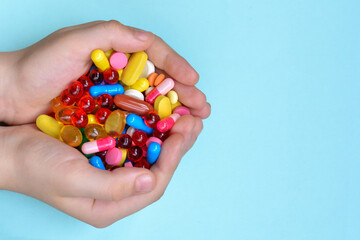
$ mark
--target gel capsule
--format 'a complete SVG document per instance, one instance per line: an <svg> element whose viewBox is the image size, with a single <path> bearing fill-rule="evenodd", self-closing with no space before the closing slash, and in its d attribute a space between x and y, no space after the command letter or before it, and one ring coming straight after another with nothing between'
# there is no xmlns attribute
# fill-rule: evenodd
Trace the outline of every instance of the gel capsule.
<svg viewBox="0 0 360 240"><path fill-rule="evenodd" d="M96 119L100 124L104 124L106 120L111 113L111 111L109 109L105 108L100 108L96 113L95 115Z"/></svg>
<svg viewBox="0 0 360 240"><path fill-rule="evenodd" d="M95 49L91 54L91 58L94 63L101 71L105 71L106 69L110 68L110 65L108 60L105 54L102 50L99 49Z"/></svg>
<svg viewBox="0 0 360 240"><path fill-rule="evenodd" d="M108 136L117 137L121 135L125 127L125 118L124 113L120 110L115 110L109 115L105 122L105 131L110 135Z"/></svg>
<svg viewBox="0 0 360 240"><path fill-rule="evenodd" d="M163 82L151 91L146 97L146 101L152 104L156 101L155 100L158 96L167 94L174 86L174 82L173 79L169 78L166 78Z"/></svg>
<svg viewBox="0 0 360 240"><path fill-rule="evenodd" d="M136 130L133 135L132 138L133 141L136 146L140 146L141 147L145 145L147 141L148 140L147 135L145 132L138 130Z"/></svg>
<svg viewBox="0 0 360 240"><path fill-rule="evenodd" d="M141 168L143 168L150 169L150 165L145 158L142 158L141 160L135 163L134 167Z"/></svg>
<svg viewBox="0 0 360 240"><path fill-rule="evenodd" d="M111 137L106 137L108 138L104 138L89 142L83 144L82 147L82 152L85 154L90 154L102 151L108 150L114 148L116 144L116 140L115 139Z"/></svg>
<svg viewBox="0 0 360 240"><path fill-rule="evenodd" d="M88 119L87 115L83 110L79 109L78 109L74 111L74 112L71 116L71 121L74 126L79 128L83 128L87 125L88 121Z"/></svg>
<svg viewBox="0 0 360 240"><path fill-rule="evenodd" d="M51 108L54 113L55 113L66 106L67 105L64 105L62 101L60 96L59 96L55 98L50 101Z"/></svg>
<svg viewBox="0 0 360 240"><path fill-rule="evenodd" d="M36 120L36 125L40 130L46 134L55 138L59 138L61 128L64 126L62 125L64 124L60 123L53 118L49 116L45 115L40 115Z"/></svg>
<svg viewBox="0 0 360 240"><path fill-rule="evenodd" d="M68 88L68 90L69 94L75 97L75 98L79 98L83 95L84 91L82 83L81 83L78 81L74 81Z"/></svg>
<svg viewBox="0 0 360 240"><path fill-rule="evenodd" d="M102 108L108 108L110 109L113 105L114 100L113 99L111 95L104 93L106 94L102 94L98 97L97 102Z"/></svg>
<svg viewBox="0 0 360 240"><path fill-rule="evenodd" d="M90 158L89 163L93 166L102 170L105 170L105 167L100 157L96 156L94 156Z"/></svg>
<svg viewBox="0 0 360 240"><path fill-rule="evenodd" d="M96 68L92 70L91 69L89 76L89 78L94 85L100 85L103 81L103 73L98 70L100 69L96 69Z"/></svg>
<svg viewBox="0 0 360 240"><path fill-rule="evenodd" d="M180 115L176 113L174 113L167 117L161 120L157 123L157 128L160 132L164 132L168 131L173 127L175 123L180 117Z"/></svg>
<svg viewBox="0 0 360 240"><path fill-rule="evenodd" d="M75 147L79 146L82 142L82 135L81 131L77 128L71 125L65 125L60 131L60 139L65 143L70 146Z"/></svg>
<svg viewBox="0 0 360 240"><path fill-rule="evenodd" d="M161 132L155 128L153 132L153 136L159 139L163 142L166 140L169 135L169 131L165 132Z"/></svg>
<svg viewBox="0 0 360 240"><path fill-rule="evenodd" d="M71 117L73 115L74 111L78 109L78 108L71 106L66 106L55 113L55 119L60 122L67 125L71 125L72 124Z"/></svg>
<svg viewBox="0 0 360 240"><path fill-rule="evenodd" d="M144 116L145 124L151 128L155 128L157 125L157 123L160 119L159 115L155 112L152 112L148 113L145 117Z"/></svg>
<svg viewBox="0 0 360 240"><path fill-rule="evenodd" d="M106 93L112 96L125 93L124 92L124 87L119 84L115 84L113 85L102 85L92 86L89 91L90 95L94 97L97 97L101 95L102 94Z"/></svg>
<svg viewBox="0 0 360 240"><path fill-rule="evenodd" d="M75 97L69 94L68 89L65 89L61 94L60 98L61 98L62 103L65 105L71 105L75 103L76 99Z"/></svg>
<svg viewBox="0 0 360 240"><path fill-rule="evenodd" d="M82 76L77 80L83 85L83 90L86 92L88 92L91 86L95 85L90 81L89 76L84 75Z"/></svg>
<svg viewBox="0 0 360 240"><path fill-rule="evenodd" d="M151 144L150 142L147 152L147 162L150 164L154 164L157 160L160 154L161 150L161 145L156 142L152 142Z"/></svg>
<svg viewBox="0 0 360 240"><path fill-rule="evenodd" d="M143 119L139 116L131 113L131 114L128 115L126 119L126 123L130 126L139 130L141 130L148 134L152 134L153 133L153 129L149 127L145 124Z"/></svg>
<svg viewBox="0 0 360 240"><path fill-rule="evenodd" d="M118 139L118 146L124 149L127 149L131 147L132 145L132 139L130 135L126 134L122 134Z"/></svg>
<svg viewBox="0 0 360 240"><path fill-rule="evenodd" d="M137 52L132 54L123 72L122 77L122 82L128 86L129 86L133 85L140 76L146 64L147 58L148 58L147 54L143 51L139 52Z"/></svg>
<svg viewBox="0 0 360 240"><path fill-rule="evenodd" d="M153 107L148 103L144 101L139 100L126 95L116 95L114 99L116 106L127 111L140 115L144 115L150 112L151 111L153 111Z"/></svg>
<svg viewBox="0 0 360 240"><path fill-rule="evenodd" d="M128 159L134 162L140 161L142 159L143 155L143 151L141 147L137 146L133 146L128 149Z"/></svg>
<svg viewBox="0 0 360 240"><path fill-rule="evenodd" d="M107 134L103 127L98 124L89 124L85 127L84 131L86 136L89 140L93 140L107 137L109 136Z"/></svg>
<svg viewBox="0 0 360 240"><path fill-rule="evenodd" d="M106 69L103 73L104 79L107 84L113 85L117 83L118 83L119 79L119 74L115 69L110 68Z"/></svg>
<svg viewBox="0 0 360 240"><path fill-rule="evenodd" d="M93 97L89 95L85 95L78 101L77 106L81 108L84 112L89 113L91 113L95 108L95 101Z"/></svg>

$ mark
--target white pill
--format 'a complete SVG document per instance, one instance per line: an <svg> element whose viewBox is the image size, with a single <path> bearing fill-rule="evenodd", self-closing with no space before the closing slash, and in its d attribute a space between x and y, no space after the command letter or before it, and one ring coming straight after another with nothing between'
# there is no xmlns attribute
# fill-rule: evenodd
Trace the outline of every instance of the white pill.
<svg viewBox="0 0 360 240"><path fill-rule="evenodd" d="M147 95L155 88L153 87L148 87L150 88L146 89L145 94L146 95Z"/></svg>
<svg viewBox="0 0 360 240"><path fill-rule="evenodd" d="M126 95L139 100L144 101L144 96L140 91L133 89L129 89L125 91L124 94L125 95Z"/></svg>
<svg viewBox="0 0 360 240"><path fill-rule="evenodd" d="M150 61L148 59L143 70L139 78L147 78L150 74L155 72L155 67L153 63Z"/></svg>

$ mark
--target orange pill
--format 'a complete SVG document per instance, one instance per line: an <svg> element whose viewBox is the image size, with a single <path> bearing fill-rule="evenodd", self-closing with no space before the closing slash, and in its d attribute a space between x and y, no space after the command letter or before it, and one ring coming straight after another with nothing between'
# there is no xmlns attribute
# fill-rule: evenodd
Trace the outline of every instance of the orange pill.
<svg viewBox="0 0 360 240"><path fill-rule="evenodd" d="M157 76L155 80L154 85L157 86L162 82L164 81L165 77L165 75L163 74L161 74Z"/></svg>
<svg viewBox="0 0 360 240"><path fill-rule="evenodd" d="M150 74L147 79L148 79L149 83L149 86L153 87L155 82L155 80L158 76L158 74L154 72L155 73Z"/></svg>

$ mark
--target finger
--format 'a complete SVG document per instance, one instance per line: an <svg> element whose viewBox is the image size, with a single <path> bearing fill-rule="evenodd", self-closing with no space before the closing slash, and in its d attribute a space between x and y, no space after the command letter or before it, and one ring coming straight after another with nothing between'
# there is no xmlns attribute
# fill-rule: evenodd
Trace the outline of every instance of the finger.
<svg viewBox="0 0 360 240"><path fill-rule="evenodd" d="M200 117L201 119L205 119L209 117L211 112L211 107L210 103L206 102L204 106L202 108L198 109L190 109L192 115Z"/></svg>
<svg viewBox="0 0 360 240"><path fill-rule="evenodd" d="M199 109L203 108L206 103L206 98L205 94L200 91L199 89L194 86L189 86L176 82L175 87L174 85L174 90L178 93L179 101L190 108L195 109Z"/></svg>
<svg viewBox="0 0 360 240"><path fill-rule="evenodd" d="M156 180L154 174L149 170L141 168L120 168L113 171L107 171L101 170L92 166L86 161L77 161L80 159L76 159L61 167L66 170L60 184L58 183L60 191L64 196L82 197L114 201L118 201L132 195L151 191L155 185Z"/></svg>
<svg viewBox="0 0 360 240"><path fill-rule="evenodd" d="M154 63L156 67L163 70L176 80L184 84L189 85L195 85L199 80L199 75L189 63L169 46L159 37L155 36L153 42L150 46L146 51L149 56L149 59Z"/></svg>

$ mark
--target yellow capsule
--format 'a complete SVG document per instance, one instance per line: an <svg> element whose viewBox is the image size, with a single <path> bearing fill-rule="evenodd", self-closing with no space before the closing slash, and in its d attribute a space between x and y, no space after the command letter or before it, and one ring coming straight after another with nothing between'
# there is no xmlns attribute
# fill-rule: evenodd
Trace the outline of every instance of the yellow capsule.
<svg viewBox="0 0 360 240"><path fill-rule="evenodd" d="M154 106L155 112L156 110L158 114L161 120L171 115L172 111L171 110L171 105L170 100L168 97L161 95L157 97L155 101Z"/></svg>
<svg viewBox="0 0 360 240"><path fill-rule="evenodd" d="M65 143L73 147L76 147L80 145L82 141L82 135L81 131L77 128L71 125L64 125L60 131L60 140L61 140Z"/></svg>
<svg viewBox="0 0 360 240"><path fill-rule="evenodd" d="M105 123L105 130L109 136L114 137L114 138L120 136L122 133L125 127L125 117L124 113L120 110L116 110L112 112L106 120Z"/></svg>
<svg viewBox="0 0 360 240"><path fill-rule="evenodd" d="M89 124L85 127L84 132L87 138L91 141L97 139L103 138L108 136L103 127L98 124Z"/></svg>
<svg viewBox="0 0 360 240"><path fill-rule="evenodd" d="M118 69L117 71L119 75L119 80L121 80L123 72L124 69Z"/></svg>
<svg viewBox="0 0 360 240"><path fill-rule="evenodd" d="M117 166L122 166L126 159L127 155L127 149L119 148L121 150L122 154L122 158L120 162Z"/></svg>
<svg viewBox="0 0 360 240"><path fill-rule="evenodd" d="M105 71L108 68L110 68L110 65L108 59L103 51L99 49L97 49L93 51L91 55L91 58L94 63L101 71Z"/></svg>
<svg viewBox="0 0 360 240"><path fill-rule="evenodd" d="M130 86L134 84L139 77L143 70L145 66L148 57L146 53L143 51L139 52L137 52L132 54L123 72L122 77L122 82L128 86Z"/></svg>
<svg viewBox="0 0 360 240"><path fill-rule="evenodd" d="M177 93L173 90L172 90L168 92L166 96L169 97L171 104L176 104L178 101L178 97Z"/></svg>
<svg viewBox="0 0 360 240"><path fill-rule="evenodd" d="M176 107L181 106L183 105L178 101L174 104L171 104L171 110L173 111Z"/></svg>
<svg viewBox="0 0 360 240"><path fill-rule="evenodd" d="M132 85L128 88L138 90L140 92L142 92L146 90L147 88L148 90L149 85L149 81L145 78L141 78L139 79L135 82L136 83Z"/></svg>
<svg viewBox="0 0 360 240"><path fill-rule="evenodd" d="M111 50L109 50L105 52L105 57L106 55L107 59L109 59L111 55L114 51L112 48Z"/></svg>
<svg viewBox="0 0 360 240"><path fill-rule="evenodd" d="M63 126L63 124L58 122L57 120L47 115L40 115L36 120L36 125L40 130L48 135L53 137L59 139L60 135L60 131Z"/></svg>

